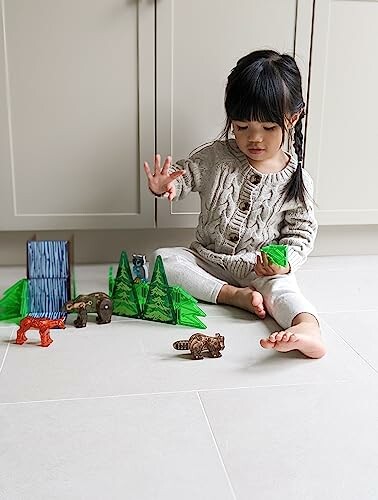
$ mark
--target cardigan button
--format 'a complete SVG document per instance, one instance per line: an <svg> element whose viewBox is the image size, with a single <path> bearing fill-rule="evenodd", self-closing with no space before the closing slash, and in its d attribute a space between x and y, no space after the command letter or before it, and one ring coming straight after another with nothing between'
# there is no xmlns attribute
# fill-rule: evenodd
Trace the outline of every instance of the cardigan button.
<svg viewBox="0 0 378 500"><path fill-rule="evenodd" d="M238 235L234 233L232 233L231 235L230 233L229 240L234 243L238 241Z"/></svg>
<svg viewBox="0 0 378 500"><path fill-rule="evenodd" d="M260 177L256 177L252 180L252 184L255 185L256 185L260 183L261 179Z"/></svg>
<svg viewBox="0 0 378 500"><path fill-rule="evenodd" d="M247 212L248 211L250 207L250 203L246 201L243 201L240 205L240 210L244 212Z"/></svg>

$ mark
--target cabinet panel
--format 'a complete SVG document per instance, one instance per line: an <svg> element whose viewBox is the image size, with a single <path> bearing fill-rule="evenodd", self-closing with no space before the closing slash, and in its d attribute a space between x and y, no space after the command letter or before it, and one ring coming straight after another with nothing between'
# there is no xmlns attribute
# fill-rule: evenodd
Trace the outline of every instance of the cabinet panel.
<svg viewBox="0 0 378 500"><path fill-rule="evenodd" d="M315 180L315 198L318 205L317 217L321 224L378 224L377 186L378 180L376 144L378 136L378 127L377 123L378 109L377 91L378 85L378 68L375 62L378 51L378 3L360 0L339 1L335 0L318 0L315 4L314 28L310 88L310 104L307 135L306 158L306 165Z"/></svg>
<svg viewBox="0 0 378 500"><path fill-rule="evenodd" d="M255 49L268 48L290 53L297 52L299 62L306 83L309 47L303 40L310 40L312 8L308 2L265 0L241 0L236 3L223 0L195 0L188 2L181 0L160 0L157 4L157 150L163 155L172 154L174 160L187 157L194 148L218 137L224 125L224 91L228 74L240 57ZM157 200L157 218L159 227L196 227L200 205L198 194L191 194L184 200L170 204L165 200ZM295 50L296 21L298 16L307 26L298 28L303 48Z"/></svg>
<svg viewBox="0 0 378 500"><path fill-rule="evenodd" d="M0 89L0 130L3 164L0 191L0 229L66 229L154 227L154 204L140 179L140 159L153 154L154 144L154 5L149 2L126 2L122 0L88 0L57 2L46 0L5 0L2 5L3 32L0 66L0 80L5 83Z"/></svg>

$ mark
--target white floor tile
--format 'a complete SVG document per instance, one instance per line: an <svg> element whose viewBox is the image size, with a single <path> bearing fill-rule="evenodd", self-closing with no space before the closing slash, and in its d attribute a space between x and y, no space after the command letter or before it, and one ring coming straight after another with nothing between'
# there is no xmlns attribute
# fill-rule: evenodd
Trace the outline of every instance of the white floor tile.
<svg viewBox="0 0 378 500"><path fill-rule="evenodd" d="M299 272L310 270L318 270L322 271L327 270L329 271L334 270L348 271L370 270L378 268L378 255L349 255L347 256L320 256L318 257L310 256L303 266L301 268Z"/></svg>
<svg viewBox="0 0 378 500"><path fill-rule="evenodd" d="M378 385L358 385L344 383L330 385L262 388L201 393L201 398L222 457L238 500L249 500L253 498L264 500L288 499L293 500L376 500L378 496L378 478L377 474L378 452L377 444L378 426Z"/></svg>
<svg viewBox="0 0 378 500"><path fill-rule="evenodd" d="M322 314L322 317L327 324L331 326L334 331L339 335L364 359L378 372L378 311L363 311L359 312L352 312L328 314Z"/></svg>
<svg viewBox="0 0 378 500"><path fill-rule="evenodd" d="M357 269L350 268L326 270L328 269L321 269L305 271L299 271L297 278L300 287L303 293L317 308L319 312L338 312L372 310L378 310L377 292L378 274L378 266L367 269Z"/></svg>
<svg viewBox="0 0 378 500"><path fill-rule="evenodd" d="M376 471L378 361L376 284L378 280L378 256L311 257L297 275L302 291L321 311L322 330L328 353L320 360L307 359L298 352L279 353L262 349L257 342L278 327L271 319L262 321L246 312L230 307L199 303L208 316L202 319L209 326L203 333L225 335L226 346L221 359L192 360L188 354L173 350L172 343L199 330L114 316L110 325L95 325L93 315L86 329L75 329L72 325L75 315L69 316L67 330L52 330L53 343L47 348L40 348L38 331L28 331L29 341L22 346L14 345L16 327L0 323L0 422L3 430L0 446L0 497L9 500L92 499L221 499L368 500L378 499ZM108 291L108 265L74 267L77 293ZM26 267L0 268L0 293L26 275Z"/></svg>
<svg viewBox="0 0 378 500"><path fill-rule="evenodd" d="M137 394L277 385L363 379L373 377L377 373L341 339L325 325L323 333L329 354L319 360L310 360L298 352L284 353L262 349L258 340L277 328L276 324L271 320L207 317L207 333L212 335L219 332L225 336L226 347L221 358L215 359L192 360L189 353L174 350L172 344L176 340L189 338L195 331L187 328L138 320L117 321L107 325L89 324L86 328L80 329L52 330L51 335L54 341L48 348L38 347L39 337L35 330L28 331L29 341L22 346L11 343L0 378L0 402L30 401L130 394ZM3 344L8 341L8 336L4 337L0 328L0 338Z"/></svg>
<svg viewBox="0 0 378 500"><path fill-rule="evenodd" d="M0 472L1 498L8 500L106 500L130 499L141 500L171 500L184 499L232 500L234 497L197 394L185 394L115 398L30 404L0 405L2 433L0 457Z"/></svg>

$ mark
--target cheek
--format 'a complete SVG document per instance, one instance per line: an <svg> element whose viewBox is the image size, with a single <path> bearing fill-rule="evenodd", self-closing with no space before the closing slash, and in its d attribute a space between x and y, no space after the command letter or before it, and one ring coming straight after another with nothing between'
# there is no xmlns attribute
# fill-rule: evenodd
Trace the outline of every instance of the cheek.
<svg viewBox="0 0 378 500"><path fill-rule="evenodd" d="M235 138L238 144L244 144L248 143L248 134L242 133L238 132L240 133L235 134Z"/></svg>
<svg viewBox="0 0 378 500"><path fill-rule="evenodd" d="M282 131L280 129L279 131L271 133L270 137L267 139L270 144L279 148L281 145L283 137Z"/></svg>

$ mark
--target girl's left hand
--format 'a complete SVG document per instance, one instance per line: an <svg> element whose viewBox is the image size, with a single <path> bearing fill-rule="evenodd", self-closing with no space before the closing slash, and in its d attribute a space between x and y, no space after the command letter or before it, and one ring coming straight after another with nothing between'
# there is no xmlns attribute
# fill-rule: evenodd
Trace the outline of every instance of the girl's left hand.
<svg viewBox="0 0 378 500"><path fill-rule="evenodd" d="M254 267L254 271L258 277L266 276L281 275L286 274L290 272L290 267L289 263L286 267L283 267L273 263L270 263L268 258L265 253L261 253L261 256L257 254L257 259L256 263Z"/></svg>

